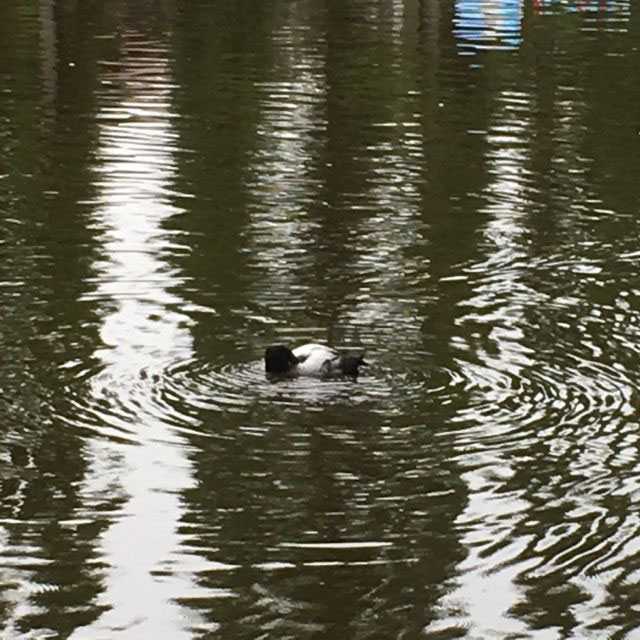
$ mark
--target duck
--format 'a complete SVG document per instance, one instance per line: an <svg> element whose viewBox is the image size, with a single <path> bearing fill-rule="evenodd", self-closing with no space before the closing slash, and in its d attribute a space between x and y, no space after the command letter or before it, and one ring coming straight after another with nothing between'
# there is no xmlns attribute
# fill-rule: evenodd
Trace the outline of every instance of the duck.
<svg viewBox="0 0 640 640"><path fill-rule="evenodd" d="M364 360L364 353L358 353L342 354L324 344L314 343L307 343L292 349L284 345L273 345L266 348L265 353L265 369L267 374L278 375L318 377L323 378L341 376L349 376L356 377L359 372L359 367L367 364Z"/></svg>

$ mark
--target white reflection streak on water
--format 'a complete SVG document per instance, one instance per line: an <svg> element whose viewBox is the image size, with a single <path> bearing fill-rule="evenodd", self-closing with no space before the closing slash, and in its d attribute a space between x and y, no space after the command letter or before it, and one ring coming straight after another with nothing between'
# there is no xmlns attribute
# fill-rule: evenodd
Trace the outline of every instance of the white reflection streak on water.
<svg viewBox="0 0 640 640"><path fill-rule="evenodd" d="M371 212L362 222L358 231L358 272L375 275L362 280L358 294L359 303L350 313L350 323L371 327L393 334L394 341L404 341L408 353L422 348L422 316L416 293L417 281L426 278L425 257L410 257L406 251L424 244L421 219L422 199L418 186L423 180L420 172L425 163L423 153L424 139L416 97L407 93L398 94L393 111L394 121L375 122L375 130L386 132L369 145L366 161L371 170L370 189L363 200L371 204ZM408 62L404 57L404 48L411 49L417 47L416 16L408 5L394 1L388 21L390 31L389 38L394 47L395 59L388 75L401 77ZM400 85L402 81L393 77L393 82Z"/></svg>
<svg viewBox="0 0 640 640"><path fill-rule="evenodd" d="M154 50L139 61L125 50L121 69L115 72L104 71L113 85L125 87L117 96L104 95L99 121L99 207L95 215L95 224L103 230L103 258L98 265L98 297L114 301L113 311L105 314L100 337L109 347L98 352L106 367L92 383L95 400L115 397L135 445L119 445L99 438L91 442L94 460L83 494L105 492L105 485L116 485L126 498L117 519L101 538L102 555L108 567L101 602L111 608L89 628L79 629L74 638L105 637L171 638L190 637L184 627L183 612L173 600L191 589L190 582L171 573L171 578L154 577L151 573L170 564L173 551L179 546L176 528L182 512L178 494L191 484L191 468L182 448L183 440L144 409L153 384L140 385L140 373L145 367L153 372L178 354L186 358L191 352L191 337L184 327L186 318L167 307L181 302L167 290L177 277L161 255L170 251L170 239L161 224L177 212L163 198L174 173L171 155L171 121L169 109L168 68L159 47L129 34L124 41L138 53L148 47Z"/></svg>
<svg viewBox="0 0 640 640"><path fill-rule="evenodd" d="M307 43L308 30L294 13L274 34L274 47L278 54L273 79L268 78L256 88L261 97L261 112L256 130L259 146L248 173L254 177L247 186L257 204L252 213L247 229L251 255L260 262L256 265L263 275L254 295L266 308L304 306L305 291L300 288L298 265L306 259L308 244L313 238L307 209L314 191L308 175L309 164L314 155L312 146L317 137L314 133L322 121L319 111L319 102L326 93L326 81L322 67L322 59L316 52L324 46L323 42Z"/></svg>
<svg viewBox="0 0 640 640"><path fill-rule="evenodd" d="M527 539L509 539L510 528L507 524L527 510L529 504L518 495L497 492L515 472L505 451L491 445L485 450L478 446L465 455L470 437L480 444L483 438L507 438L518 416L500 415L500 394L507 391L488 391L483 406L495 406L491 413L474 414L473 409L464 417L477 425L473 431L464 430L460 446L463 465L472 468L462 476L468 486L469 503L455 524L467 532L460 542L468 547L469 555L458 568L459 587L444 598L443 606L457 612L464 611L466 619L460 623L471 627L473 637L530 636L526 624L508 614L521 597L514 580L526 568L522 562L510 563L526 549ZM526 215L526 196L521 179L526 170L527 151L516 143L527 137L526 96L504 92L498 96L494 121L487 138L490 151L487 159L491 180L486 188L487 214L491 217L484 230L484 238L489 248L484 262L471 268L482 275L471 302L480 315L500 302L499 310L492 311L490 336L498 354L481 353L482 361L492 370L520 379L522 370L534 366L528 351L521 343L522 297L529 294L521 281L521 264L527 242L523 237L523 219ZM486 549L501 540L505 543L485 558ZM471 371L468 375L472 379L478 375Z"/></svg>

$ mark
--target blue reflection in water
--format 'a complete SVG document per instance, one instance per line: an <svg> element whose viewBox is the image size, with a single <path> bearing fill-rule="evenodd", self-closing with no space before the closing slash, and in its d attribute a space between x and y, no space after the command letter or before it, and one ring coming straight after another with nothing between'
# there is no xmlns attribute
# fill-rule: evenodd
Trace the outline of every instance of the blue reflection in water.
<svg viewBox="0 0 640 640"><path fill-rule="evenodd" d="M515 49L521 44L521 25L523 13L522 0L495 0L491 2L485 2L481 0L457 0L456 4L454 33L460 45L467 49Z"/></svg>

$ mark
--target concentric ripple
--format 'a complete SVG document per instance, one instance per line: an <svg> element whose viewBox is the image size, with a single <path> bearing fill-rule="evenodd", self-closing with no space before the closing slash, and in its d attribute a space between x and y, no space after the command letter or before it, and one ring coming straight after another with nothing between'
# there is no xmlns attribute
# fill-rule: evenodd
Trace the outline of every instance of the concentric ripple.
<svg viewBox="0 0 640 640"><path fill-rule="evenodd" d="M270 379L265 375L263 361L252 361L235 364L226 363L217 365L197 359L191 359L170 364L161 371L153 391L153 401L158 408L163 407L169 417L173 416L188 422L195 421L202 412L246 413L260 407L276 406L290 412L303 411L322 411L329 405L359 406L364 404L371 410L384 414L406 413L416 404L425 402L431 397L442 397L455 392L455 386L462 383L461 377L455 373L436 368L419 372L395 371L376 364L373 355L367 359L373 362L357 380L347 378L323 379L310 378Z"/></svg>
<svg viewBox="0 0 640 640"><path fill-rule="evenodd" d="M323 412L328 406L360 407L382 416L401 417L430 405L439 406L449 404L456 395L476 382L456 371L430 365L420 369L395 370L377 361L375 353L367 358L371 363L356 380L348 378L322 379L301 377L297 378L271 379L266 377L262 360L218 364L195 358L172 361L163 366L149 365L121 377L102 367L74 371L74 382L68 386L67 397L71 411L66 408L60 419L67 421L72 414L74 428L90 430L109 438L136 441L136 432L131 424L159 423L187 433L208 435L206 423L211 415L240 416L256 412L275 410L281 411L280 421L286 422L286 415L304 412ZM379 357L384 363L384 353Z"/></svg>

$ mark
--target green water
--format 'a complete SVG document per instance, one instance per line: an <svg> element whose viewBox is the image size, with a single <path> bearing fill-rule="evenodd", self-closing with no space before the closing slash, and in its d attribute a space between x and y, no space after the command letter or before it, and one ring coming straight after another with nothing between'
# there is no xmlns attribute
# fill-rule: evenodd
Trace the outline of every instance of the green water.
<svg viewBox="0 0 640 640"><path fill-rule="evenodd" d="M0 7L0 626L9 639L353 638L588 639L640 637L640 419L640 216L640 10L628 1L409 0L294 2L4 0ZM357 380L266 380L261 357L267 344L312 341L365 350L370 365Z"/></svg>

